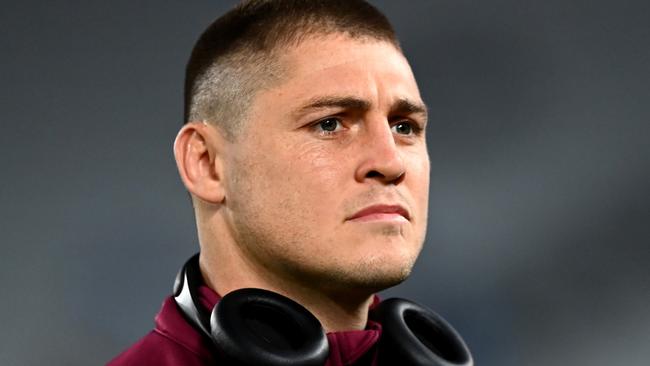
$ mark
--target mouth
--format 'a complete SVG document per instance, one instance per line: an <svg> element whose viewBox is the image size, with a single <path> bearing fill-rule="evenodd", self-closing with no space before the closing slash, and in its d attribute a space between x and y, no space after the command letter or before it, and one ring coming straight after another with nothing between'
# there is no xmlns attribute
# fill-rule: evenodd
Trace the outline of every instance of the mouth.
<svg viewBox="0 0 650 366"><path fill-rule="evenodd" d="M377 221L386 222L406 222L410 221L410 215L407 209L400 205L393 205L380 204L376 205L372 205L362 209L346 219L346 221L365 222Z"/></svg>

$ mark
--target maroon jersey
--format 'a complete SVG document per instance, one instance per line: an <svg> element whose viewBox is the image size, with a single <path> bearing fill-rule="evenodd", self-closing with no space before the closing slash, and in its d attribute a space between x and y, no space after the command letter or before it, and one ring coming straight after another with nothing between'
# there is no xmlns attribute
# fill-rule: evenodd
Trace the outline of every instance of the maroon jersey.
<svg viewBox="0 0 650 366"><path fill-rule="evenodd" d="M138 365L175 366L224 365L218 358L211 340L193 327L184 317L173 298L164 299L160 312L156 315L154 329L133 345L108 363L108 366L134 366ZM365 330L336 332L326 333L329 344L329 356L325 366L356 366L377 365L375 345L381 336L381 325L369 320ZM201 304L211 310L220 299L219 295L204 285L199 288ZM379 302L376 296L373 307Z"/></svg>

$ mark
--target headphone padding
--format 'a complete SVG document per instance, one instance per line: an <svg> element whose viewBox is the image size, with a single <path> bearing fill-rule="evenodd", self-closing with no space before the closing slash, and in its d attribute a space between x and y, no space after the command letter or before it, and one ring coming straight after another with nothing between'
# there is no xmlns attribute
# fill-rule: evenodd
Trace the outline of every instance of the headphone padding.
<svg viewBox="0 0 650 366"><path fill-rule="evenodd" d="M273 292L261 289L247 288L233 291L222 298L213 311L210 319L212 338L218 348L229 361L238 365L301 366L323 366L329 354L329 345L322 327L317 318L301 305L288 298Z"/></svg>
<svg viewBox="0 0 650 366"><path fill-rule="evenodd" d="M417 366L473 366L473 361L468 348L458 333L441 317L430 309L404 299L392 298L381 302L377 308L373 309L370 316L382 324L382 334L379 345L379 359L382 365L394 365L399 364Z"/></svg>

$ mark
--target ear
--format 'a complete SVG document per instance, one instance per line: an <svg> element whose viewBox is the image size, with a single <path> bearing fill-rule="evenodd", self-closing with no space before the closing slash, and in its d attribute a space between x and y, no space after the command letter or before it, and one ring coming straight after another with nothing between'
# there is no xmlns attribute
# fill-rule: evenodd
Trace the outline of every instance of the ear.
<svg viewBox="0 0 650 366"><path fill-rule="evenodd" d="M183 126L176 137L174 144L174 155L180 176L187 190L194 196L206 202L215 204L222 203L225 197L225 193L223 184L222 153L224 146L224 140L216 127L204 122L191 122Z"/></svg>

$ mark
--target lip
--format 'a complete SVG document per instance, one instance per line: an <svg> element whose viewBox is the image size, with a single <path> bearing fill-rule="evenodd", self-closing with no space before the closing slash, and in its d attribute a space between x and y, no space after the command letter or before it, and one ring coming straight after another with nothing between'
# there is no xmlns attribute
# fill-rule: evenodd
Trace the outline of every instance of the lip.
<svg viewBox="0 0 650 366"><path fill-rule="evenodd" d="M377 204L362 209L351 216L346 220L351 221L410 221L410 215L407 209L401 205L383 204Z"/></svg>

